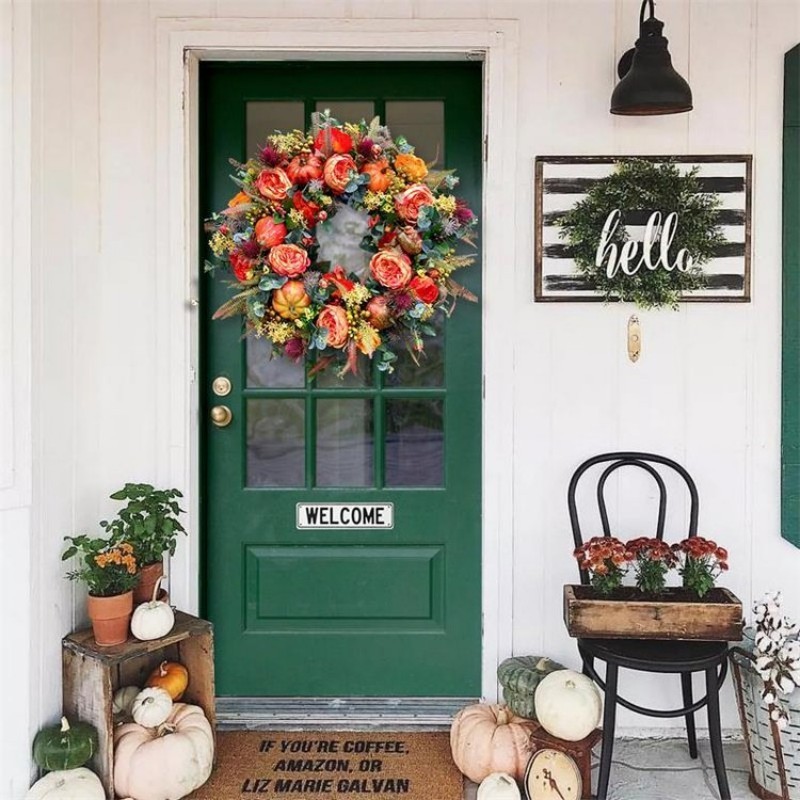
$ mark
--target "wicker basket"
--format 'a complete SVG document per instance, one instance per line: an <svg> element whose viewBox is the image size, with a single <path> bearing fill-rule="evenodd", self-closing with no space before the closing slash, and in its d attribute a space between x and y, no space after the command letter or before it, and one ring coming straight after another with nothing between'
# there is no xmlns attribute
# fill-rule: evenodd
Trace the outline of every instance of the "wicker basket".
<svg viewBox="0 0 800 800"><path fill-rule="evenodd" d="M750 762L750 774L749 785L752 792L764 800L800 800L800 690L795 691L788 699L789 725L781 731L770 719L767 709L761 698L763 683L753 665L753 631L747 628L744 633L743 648L735 647L730 651L741 722Z"/></svg>

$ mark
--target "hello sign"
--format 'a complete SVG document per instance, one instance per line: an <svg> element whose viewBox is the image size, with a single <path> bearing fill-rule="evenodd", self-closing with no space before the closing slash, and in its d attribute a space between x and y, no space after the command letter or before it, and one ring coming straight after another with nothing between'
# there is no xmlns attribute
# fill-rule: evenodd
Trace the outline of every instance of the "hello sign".
<svg viewBox="0 0 800 800"><path fill-rule="evenodd" d="M604 224L596 255L596 266L601 267L607 260L606 273L611 279L619 270L628 275L635 275L643 266L652 271L661 268L669 272L676 269L681 272L689 272L693 265L693 259L685 248L679 249L671 262L670 251L678 222L678 215L675 211L666 215L662 232L661 228L662 212L653 212L648 219L641 244L631 238L620 246L612 241L619 226L622 215L618 208L609 214ZM653 261L653 248L658 244L658 258ZM636 260L641 246L641 256Z"/></svg>
<svg viewBox="0 0 800 800"><path fill-rule="evenodd" d="M682 295L682 300L714 302L729 301L748 302L750 298L750 274L751 252L750 236L752 156L565 156L536 158L534 195L535 211L534 249L535 257L535 300L540 301L602 302L603 298L577 266L570 246L559 234L559 219L587 196L592 187L613 173L620 163L635 160L674 164L687 172L696 168L699 191L713 193L720 199L718 218L725 241L715 248L712 258L701 266L706 279L704 288ZM618 208L608 214L596 247L596 265L610 277L635 274L643 270L681 272L691 270L695 255L676 245L676 232L680 231L681 219L675 208L653 206L648 210ZM623 224L628 230L628 240L620 243L618 235Z"/></svg>

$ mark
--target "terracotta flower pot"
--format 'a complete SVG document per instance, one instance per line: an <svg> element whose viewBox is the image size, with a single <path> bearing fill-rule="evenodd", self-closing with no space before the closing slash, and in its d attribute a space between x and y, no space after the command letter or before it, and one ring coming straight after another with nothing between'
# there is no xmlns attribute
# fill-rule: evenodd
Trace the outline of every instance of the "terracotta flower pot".
<svg viewBox="0 0 800 800"><path fill-rule="evenodd" d="M87 611L91 621L96 643L101 646L108 646L120 644L126 641L128 637L129 625L133 610L133 592L129 591L123 594L106 597L100 597L89 595L87 599Z"/></svg>
<svg viewBox="0 0 800 800"><path fill-rule="evenodd" d="M133 591L133 595L134 603L138 605L145 602L149 602L152 598L155 585L159 578L163 576L163 562L159 561L143 566L138 573L139 582Z"/></svg>

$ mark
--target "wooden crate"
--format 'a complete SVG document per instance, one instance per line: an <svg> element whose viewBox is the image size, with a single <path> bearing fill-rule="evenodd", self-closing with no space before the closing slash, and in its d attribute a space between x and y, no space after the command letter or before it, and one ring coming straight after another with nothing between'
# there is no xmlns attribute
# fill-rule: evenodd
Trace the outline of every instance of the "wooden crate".
<svg viewBox="0 0 800 800"><path fill-rule="evenodd" d="M99 739L98 752L90 764L102 782L108 797L114 799L113 778L113 720L112 703L114 691L123 686L132 685L143 686L149 674L164 660L181 662L189 671L189 684L181 701L202 707L214 732L216 728L214 675L213 630L212 624L177 610L175 626L169 634L157 640L145 642L130 639L122 645L101 647L96 644L91 629L78 631L65 637L62 642L63 696L63 712L68 718L88 722L96 727Z"/></svg>
<svg viewBox="0 0 800 800"><path fill-rule="evenodd" d="M688 601L679 599L681 595L669 589L658 599L611 599L592 596L593 590L585 586L565 585L563 597L564 620L570 636L584 638L621 638L718 641L740 641L742 637L743 617L741 601L727 589L717 587L709 600Z"/></svg>

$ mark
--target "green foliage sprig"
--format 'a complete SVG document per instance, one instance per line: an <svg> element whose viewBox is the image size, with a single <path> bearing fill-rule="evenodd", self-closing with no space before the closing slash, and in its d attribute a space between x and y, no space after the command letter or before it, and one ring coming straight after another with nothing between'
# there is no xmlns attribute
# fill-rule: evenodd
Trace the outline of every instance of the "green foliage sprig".
<svg viewBox="0 0 800 800"><path fill-rule="evenodd" d="M140 565L144 566L160 561L167 550L173 556L176 548L178 532L186 532L177 516L183 512L176 498L182 498L182 493L176 489L159 490L148 484L126 483L124 487L110 495L111 499L128 502L111 521L103 520L99 524L111 534L112 540L129 542L133 546L136 557Z"/></svg>
<svg viewBox="0 0 800 800"><path fill-rule="evenodd" d="M642 308L668 307L676 308L683 293L699 289L706 284L701 267L713 257L716 248L726 241L718 222L718 209L721 203L717 194L701 192L697 176L697 167L685 173L673 162L653 162L641 159L629 159L618 163L613 173L595 183L584 198L558 219L559 236L568 242L578 269L590 280L607 301L619 300L633 303ZM683 247L693 258L693 267L687 271L641 268L632 276L619 270L609 279L605 266L596 266L596 254L606 219L616 209L622 213L621 222L610 241L620 248L630 237L625 227L625 213L630 211L661 212L663 216L673 211L678 213L678 223L671 249L675 254Z"/></svg>

